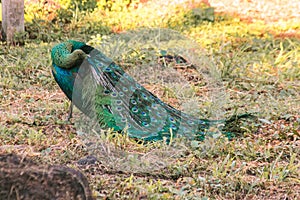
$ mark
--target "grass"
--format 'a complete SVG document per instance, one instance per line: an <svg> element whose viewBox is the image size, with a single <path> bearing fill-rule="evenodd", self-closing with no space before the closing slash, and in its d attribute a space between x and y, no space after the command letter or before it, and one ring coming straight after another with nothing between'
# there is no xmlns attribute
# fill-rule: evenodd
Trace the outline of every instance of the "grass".
<svg viewBox="0 0 300 200"><path fill-rule="evenodd" d="M28 156L42 164L64 164L82 171L88 178L95 196L99 199L264 199L280 199L284 198L297 199L300 189L300 142L300 94L300 70L299 66L300 54L300 40L292 37L278 38L274 33L282 31L281 27L275 27L258 21L249 24L234 17L217 15L215 22L202 22L196 25L180 24L175 29L196 41L201 53L201 59L187 47L176 48L183 54L203 68L199 70L202 74L191 71L174 71L171 63L162 74L167 77L169 72L177 72L175 82L179 79L181 84L190 86L182 90L174 87L174 79L167 79L163 82L156 76L149 78L149 73L143 71L157 55L158 46L144 48L146 44L153 43L151 35L148 40L142 40L140 36L123 44L113 42L119 37L112 35L99 35L77 32L76 28L81 27L81 21L74 23L69 36L59 32L57 37L50 34L48 43L40 40L26 40L26 45L22 47L7 46L1 43L0 56L0 96L1 100L0 111L0 153L12 152ZM216 118L227 117L235 113L257 112L259 120L242 124L242 136L230 141L224 138L209 138L203 142L174 139L170 145L163 142L141 144L126 137L107 130L105 135L80 135L80 131L74 125L65 122L69 103L54 81L50 71L50 48L65 37L82 38L97 46L106 42L112 45L105 52L127 68L127 70L165 101L179 108L184 108L184 103L191 99L196 101L196 112L199 116ZM95 164L85 165L77 164L88 155L94 155L98 160ZM116 18L111 21L107 18L103 19L105 26L114 28ZM200 83L196 84L188 79L191 75L199 77ZM124 26L121 30L134 27L133 22ZM299 31L292 23L290 28ZM128 51L135 48L137 54ZM131 13L132 16L141 13ZM179 15L178 21L182 20Z"/></svg>

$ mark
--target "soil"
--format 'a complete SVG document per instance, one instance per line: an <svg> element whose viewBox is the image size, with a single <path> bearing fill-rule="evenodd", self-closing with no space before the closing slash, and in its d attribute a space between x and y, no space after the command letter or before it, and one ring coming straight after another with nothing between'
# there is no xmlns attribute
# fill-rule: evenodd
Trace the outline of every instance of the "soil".
<svg viewBox="0 0 300 200"><path fill-rule="evenodd" d="M0 199L15 199L30 200L34 199L41 200L51 200L55 199L60 200L70 199L79 200L92 200L92 194L86 177L80 172L70 168L62 166L38 165L28 158L23 158L13 154L8 154L4 155L0 155Z"/></svg>

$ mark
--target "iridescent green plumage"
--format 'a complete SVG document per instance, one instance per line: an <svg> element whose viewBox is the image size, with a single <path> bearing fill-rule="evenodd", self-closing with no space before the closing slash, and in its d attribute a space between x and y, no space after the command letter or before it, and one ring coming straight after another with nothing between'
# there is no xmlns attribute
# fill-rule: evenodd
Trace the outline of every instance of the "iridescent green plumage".
<svg viewBox="0 0 300 200"><path fill-rule="evenodd" d="M53 72L55 79L70 100L83 112L91 118L96 118L102 128L110 128L116 131L121 131L126 130L129 136L149 141L153 141L162 140L165 136L168 140L172 137L186 137L190 139L194 139L203 140L211 126L221 125L228 126L235 118L227 120L214 120L198 119L182 112L163 102L158 98L138 83L119 66L99 51L81 42L71 41L63 43L59 44L53 48L51 54L53 62ZM229 132L223 132L230 138L233 135ZM240 118L247 117L247 114L237 117Z"/></svg>

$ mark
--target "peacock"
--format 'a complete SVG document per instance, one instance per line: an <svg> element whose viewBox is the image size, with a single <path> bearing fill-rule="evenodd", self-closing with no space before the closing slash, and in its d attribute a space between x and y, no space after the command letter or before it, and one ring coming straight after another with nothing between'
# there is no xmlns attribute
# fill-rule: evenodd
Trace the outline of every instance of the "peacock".
<svg viewBox="0 0 300 200"><path fill-rule="evenodd" d="M78 109L90 118L96 119L102 129L112 129L117 132L126 133L130 137L146 141L153 141L168 140L177 137L183 137L193 140L204 140L206 136L220 132L230 139L236 135L229 129L235 126L234 121L252 116L248 113L221 120L217 120L199 119L195 117L178 110L164 102L137 82L117 64L98 50L91 46L79 41L70 40L54 46L51 52L52 64L52 73L55 80L65 94ZM218 130L211 131L211 127L217 127ZM69 117L73 114L70 108Z"/></svg>

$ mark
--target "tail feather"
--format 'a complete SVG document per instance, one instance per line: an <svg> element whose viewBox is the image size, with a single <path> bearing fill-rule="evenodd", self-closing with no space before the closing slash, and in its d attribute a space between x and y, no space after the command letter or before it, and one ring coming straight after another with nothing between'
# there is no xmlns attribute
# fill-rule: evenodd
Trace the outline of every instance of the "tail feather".
<svg viewBox="0 0 300 200"><path fill-rule="evenodd" d="M243 113L245 114L235 115L234 115L225 121L225 125L223 129L223 134L229 139L231 139L235 137L239 134L241 134L242 130L241 127L241 123L246 119L253 119L257 117L254 114L250 113Z"/></svg>

